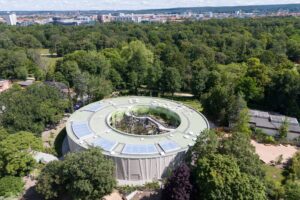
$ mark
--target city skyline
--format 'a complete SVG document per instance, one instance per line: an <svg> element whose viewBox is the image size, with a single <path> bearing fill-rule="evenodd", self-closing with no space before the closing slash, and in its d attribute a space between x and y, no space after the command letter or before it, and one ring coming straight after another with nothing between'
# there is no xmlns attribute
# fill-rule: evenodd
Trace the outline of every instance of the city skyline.
<svg viewBox="0 0 300 200"><path fill-rule="evenodd" d="M126 0L122 1L116 0L13 0L9 1L5 0L0 0L0 11L26 11L59 10L129 10L152 9L174 8L181 7L208 7L231 6L260 5L287 4L300 3L300 0L282 0L279 2L276 0L267 0L262 2L258 0L250 0L246 2L242 0L232 0L228 1L224 0L212 0L208 2L204 0L173 0L172 2L165 0L139 0L141 1L133 0Z"/></svg>

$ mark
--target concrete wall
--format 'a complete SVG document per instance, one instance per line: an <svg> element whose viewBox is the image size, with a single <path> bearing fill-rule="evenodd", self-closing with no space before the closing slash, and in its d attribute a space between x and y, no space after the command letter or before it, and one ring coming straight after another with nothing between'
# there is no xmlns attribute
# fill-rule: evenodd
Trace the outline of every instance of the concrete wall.
<svg viewBox="0 0 300 200"><path fill-rule="evenodd" d="M123 184L127 183L128 184L134 184L134 182L149 182L161 179L166 176L169 170L178 164L183 158L185 152L182 152L177 154L158 157L156 158L128 158L112 157L116 165L116 178L122 182Z"/></svg>
<svg viewBox="0 0 300 200"><path fill-rule="evenodd" d="M268 135L274 136L279 134L278 130L270 129L266 129L260 128L263 132L264 133ZM288 131L287 138L288 140L292 140L296 139L300 137L300 134L289 132Z"/></svg>
<svg viewBox="0 0 300 200"><path fill-rule="evenodd" d="M288 140L292 140L297 139L300 137L300 134L289 132L287 135Z"/></svg>
<svg viewBox="0 0 300 200"><path fill-rule="evenodd" d="M185 152L178 152L180 153L167 155L156 157L151 157L141 156L141 158L132 158L108 156L110 158L114 161L115 165L115 174L118 181L120 185L139 185L156 180L163 178L168 172L168 170L172 168L178 164L184 158ZM68 142L70 151L72 152L84 150L84 148L77 144L68 136Z"/></svg>

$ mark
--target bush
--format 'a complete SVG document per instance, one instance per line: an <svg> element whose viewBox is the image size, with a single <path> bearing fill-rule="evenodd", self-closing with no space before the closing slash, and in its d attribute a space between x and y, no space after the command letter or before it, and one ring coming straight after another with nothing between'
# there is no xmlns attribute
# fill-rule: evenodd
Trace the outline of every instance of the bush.
<svg viewBox="0 0 300 200"><path fill-rule="evenodd" d="M19 195L23 190L24 186L24 184L20 177L7 176L0 179L0 197L10 197Z"/></svg>
<svg viewBox="0 0 300 200"><path fill-rule="evenodd" d="M275 138L272 136L266 134L260 129L254 129L253 132L253 137L258 141L256 142L271 144L275 144L276 142Z"/></svg>
<svg viewBox="0 0 300 200"><path fill-rule="evenodd" d="M117 187L117 190L122 194L126 196L135 191L136 190L158 190L160 187L159 182L155 181L153 182L149 182L141 186L126 185Z"/></svg>
<svg viewBox="0 0 300 200"><path fill-rule="evenodd" d="M263 138L263 143L272 144L276 143L275 138L272 136L266 135L264 139Z"/></svg>
<svg viewBox="0 0 300 200"><path fill-rule="evenodd" d="M160 189L160 186L159 182L155 181L153 182L149 182L144 185L144 188L150 190L156 190Z"/></svg>

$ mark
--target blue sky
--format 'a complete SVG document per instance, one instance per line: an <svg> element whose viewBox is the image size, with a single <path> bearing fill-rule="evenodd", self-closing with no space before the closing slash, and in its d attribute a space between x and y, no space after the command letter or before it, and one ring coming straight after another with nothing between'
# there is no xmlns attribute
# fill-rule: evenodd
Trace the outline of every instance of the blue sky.
<svg viewBox="0 0 300 200"><path fill-rule="evenodd" d="M300 3L300 0L239 0L0 0L0 10L10 11L19 10L109 10L132 9L139 9L162 8L182 7L211 6L223 6L246 5L278 4Z"/></svg>

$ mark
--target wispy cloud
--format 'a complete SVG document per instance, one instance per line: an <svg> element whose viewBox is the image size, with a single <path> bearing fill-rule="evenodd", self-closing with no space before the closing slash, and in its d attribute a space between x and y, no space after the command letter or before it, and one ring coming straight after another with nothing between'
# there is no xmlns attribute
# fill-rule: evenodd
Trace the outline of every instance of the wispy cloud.
<svg viewBox="0 0 300 200"><path fill-rule="evenodd" d="M300 3L300 0L263 0L265 1L257 0L196 0L0 0L0 10L10 11L15 10L92 10L108 10L131 9L141 9L160 8L183 7L208 6L223 6L246 5L278 4Z"/></svg>

